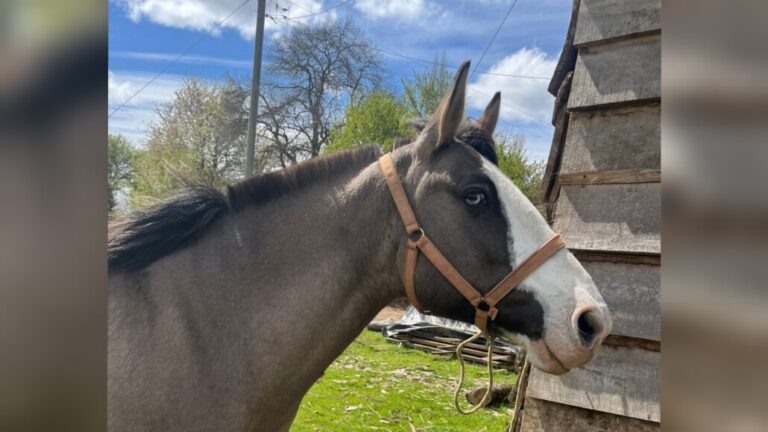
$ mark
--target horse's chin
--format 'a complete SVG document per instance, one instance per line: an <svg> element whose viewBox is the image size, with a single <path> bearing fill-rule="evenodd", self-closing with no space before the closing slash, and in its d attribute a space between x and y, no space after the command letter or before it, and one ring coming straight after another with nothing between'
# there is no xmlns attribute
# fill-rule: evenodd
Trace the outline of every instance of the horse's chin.
<svg viewBox="0 0 768 432"><path fill-rule="evenodd" d="M527 351L528 359L533 366L544 372L555 375L561 375L570 371L554 356L544 340L545 339L532 340L524 336L517 333L512 333L500 328L495 328L494 331L499 337L516 344L524 346Z"/></svg>

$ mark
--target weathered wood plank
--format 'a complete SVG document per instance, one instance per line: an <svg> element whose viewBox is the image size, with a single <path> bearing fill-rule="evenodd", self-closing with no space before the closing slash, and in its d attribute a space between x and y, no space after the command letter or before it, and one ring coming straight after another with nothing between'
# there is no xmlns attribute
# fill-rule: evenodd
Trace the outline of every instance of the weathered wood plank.
<svg viewBox="0 0 768 432"><path fill-rule="evenodd" d="M584 409L536 399L528 398L525 403L525 407L522 413L522 432L657 432L661 430L660 424L622 416Z"/></svg>
<svg viewBox="0 0 768 432"><path fill-rule="evenodd" d="M573 41L577 23L580 0L573 0L571 16L568 28L559 59L556 65L555 70L548 86L548 92L554 96L557 96L558 90L562 87L562 83L568 73L574 70L577 54L577 50L573 45Z"/></svg>
<svg viewBox="0 0 768 432"><path fill-rule="evenodd" d="M619 253L596 251L580 250L574 250L572 251L578 260L582 262L603 262L652 265L657 266L661 265L661 256L654 254L645 254Z"/></svg>
<svg viewBox="0 0 768 432"><path fill-rule="evenodd" d="M661 182L661 170L613 170L611 171L602 171L582 172L566 174L561 174L560 179L561 185L582 185L605 184L619 184L646 183Z"/></svg>
<svg viewBox="0 0 768 432"><path fill-rule="evenodd" d="M564 375L558 376L552 375L533 369L527 392L527 397L565 404L593 410L656 422L660 421L660 352L620 347L602 346L599 353L592 362L585 367L575 369Z"/></svg>
<svg viewBox="0 0 768 432"><path fill-rule="evenodd" d="M647 105L581 112L570 112L568 130L560 168L561 173L634 169L661 169L660 120L660 106L657 102Z"/></svg>
<svg viewBox="0 0 768 432"><path fill-rule="evenodd" d="M573 42L574 46L579 47L611 39L627 37L631 35L648 33L661 30L661 0L581 0L575 35Z"/></svg>
<svg viewBox="0 0 768 432"><path fill-rule="evenodd" d="M661 352L661 341L635 338L626 336L608 335L602 343L607 346L611 346L633 348L637 348L650 351Z"/></svg>
<svg viewBox="0 0 768 432"><path fill-rule="evenodd" d="M562 157L562 152L567 134L569 119L569 114L566 108L572 80L572 72L568 72L557 94L553 111L553 124L555 127L549 156L543 177L542 184L538 198L539 203L550 203L554 200L550 199L557 178L556 174L559 170Z"/></svg>
<svg viewBox="0 0 768 432"><path fill-rule="evenodd" d="M660 35L654 35L592 47L579 49L568 107L572 110L583 110L600 106L638 103L642 101L658 100L660 96L660 77L661 73L660 60Z"/></svg>
<svg viewBox="0 0 768 432"><path fill-rule="evenodd" d="M555 210L554 230L562 235L569 248L598 251L647 253L660 254L660 232L661 190L660 183L644 183L642 184L574 186L562 186Z"/></svg>
<svg viewBox="0 0 768 432"><path fill-rule="evenodd" d="M591 276L609 307L613 318L613 326L612 335L626 336L657 341L661 339L660 267L656 266L603 262L583 262L584 267Z"/></svg>

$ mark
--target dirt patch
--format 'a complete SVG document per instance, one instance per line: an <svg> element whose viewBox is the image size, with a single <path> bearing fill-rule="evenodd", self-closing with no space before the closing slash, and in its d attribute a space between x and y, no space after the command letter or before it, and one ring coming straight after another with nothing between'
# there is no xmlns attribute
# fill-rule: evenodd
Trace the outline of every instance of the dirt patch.
<svg viewBox="0 0 768 432"><path fill-rule="evenodd" d="M408 306L407 300L403 299L398 299L393 302L382 309L376 316L372 321L378 321L389 320L396 321L400 319L404 314Z"/></svg>

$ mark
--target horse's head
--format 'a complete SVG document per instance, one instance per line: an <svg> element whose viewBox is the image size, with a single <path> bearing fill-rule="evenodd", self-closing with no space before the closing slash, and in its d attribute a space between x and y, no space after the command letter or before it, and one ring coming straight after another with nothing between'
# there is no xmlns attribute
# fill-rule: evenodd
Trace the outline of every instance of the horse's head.
<svg viewBox="0 0 768 432"><path fill-rule="evenodd" d="M431 119L413 142L396 150L394 156L410 159L411 163L402 180L422 227L434 244L478 291L485 293L552 236L553 232L537 209L496 165L495 145L492 136L499 115L500 93L494 96L481 118L471 125L463 124L465 91L469 64L465 63L459 71L454 84ZM527 346L533 365L549 373L563 373L590 360L612 326L608 309L590 276L568 250L562 248L539 267L497 305L498 313L490 328L493 333L522 341ZM422 305L433 314L473 323L475 310L467 301L423 256L417 266L415 279L416 293Z"/></svg>

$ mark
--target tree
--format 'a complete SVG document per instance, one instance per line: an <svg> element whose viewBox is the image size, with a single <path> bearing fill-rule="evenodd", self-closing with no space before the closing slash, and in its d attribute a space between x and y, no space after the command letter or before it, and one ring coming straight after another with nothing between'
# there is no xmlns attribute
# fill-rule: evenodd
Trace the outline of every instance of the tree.
<svg viewBox="0 0 768 432"><path fill-rule="evenodd" d="M273 106L281 106L284 121L290 123L284 128L290 132L292 144L285 149L287 159L299 160L303 158L316 156L329 141L332 127L342 114L344 103L354 102L364 91L377 87L383 78L380 61L371 44L350 19L341 21L329 20L311 25L293 27L287 35L273 39L271 58L267 70L270 75L270 81L265 87ZM274 144L288 144L279 142Z"/></svg>
<svg viewBox="0 0 768 432"><path fill-rule="evenodd" d="M331 134L330 144L326 147L324 151L334 151L351 148L358 145L374 143L380 144L385 151L390 151L394 138L414 136L414 132L406 123L407 111L403 104L392 95L385 92L374 92L358 103L348 105L343 123L334 128Z"/></svg>
<svg viewBox="0 0 768 432"><path fill-rule="evenodd" d="M503 133L497 133L494 139L496 143L496 151L498 159L498 166L532 202L536 203L538 193L541 186L544 169L544 164L541 162L529 160L524 149L524 139L521 135L510 136L502 132Z"/></svg>
<svg viewBox="0 0 768 432"><path fill-rule="evenodd" d="M408 108L414 116L424 118L432 114L436 109L442 98L452 86L453 82L453 77L446 67L446 57L444 52L440 57L436 57L431 69L421 72L414 71L412 77L408 80L401 78L405 98Z"/></svg>
<svg viewBox="0 0 768 432"><path fill-rule="evenodd" d="M133 156L134 150L126 138L120 134L116 135L108 134L108 155L107 176L108 198L108 212L112 213L117 205L117 192L125 189L130 186L133 173Z"/></svg>
<svg viewBox="0 0 768 432"><path fill-rule="evenodd" d="M132 204L140 206L157 199L166 197L182 186L189 183L219 188L241 177L244 160L244 148L248 114L245 104L249 91L228 76L223 82L208 82L197 79L186 80L170 102L157 108L158 122L150 126L146 147L136 152L133 190L131 196Z"/></svg>

